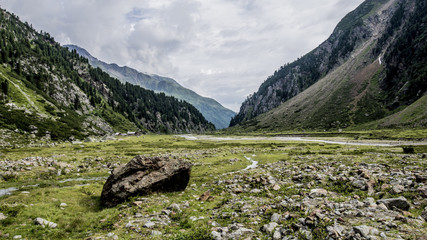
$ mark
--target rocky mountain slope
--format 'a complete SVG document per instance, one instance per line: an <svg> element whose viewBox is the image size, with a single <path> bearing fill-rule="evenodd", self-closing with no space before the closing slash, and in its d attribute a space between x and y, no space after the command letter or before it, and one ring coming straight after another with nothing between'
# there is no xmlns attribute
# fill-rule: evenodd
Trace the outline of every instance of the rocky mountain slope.
<svg viewBox="0 0 427 240"><path fill-rule="evenodd" d="M12 130L23 133L33 133L29 136L49 137L55 140L68 138L72 136L80 138L89 135L97 135L110 134L114 132L140 131L167 132L177 133L182 132L201 132L215 128L191 105L175 98L156 93L128 83L124 84L118 80L111 77L100 69L92 68L86 59L79 56L75 51L69 52L67 48L62 47L47 33L37 32L27 23L21 22L18 17L0 9L0 128Z"/></svg>
<svg viewBox="0 0 427 240"><path fill-rule="evenodd" d="M425 43L427 34L426 26L426 1L412 0L367 0L355 10L347 15L337 26L331 36L317 48L294 62L283 66L262 84L257 92L250 96L242 105L239 113L231 122L231 126L238 124L247 129L320 129L343 128L377 120L398 112L409 106L426 94L427 50ZM422 119L405 126L416 127L425 127L425 113L424 117L413 116L414 119ZM417 104L415 113L425 112L425 106ZM393 126L400 126L400 122L394 122Z"/></svg>
<svg viewBox="0 0 427 240"><path fill-rule="evenodd" d="M128 82L156 92L162 92L166 94L188 102L197 108L207 120L213 123L217 129L220 129L228 127L230 120L235 114L234 112L224 107L214 99L203 97L191 90L183 87L173 79L156 75L145 74L127 66L121 67L114 63L110 64L104 62L92 56L89 52L82 48L75 45L67 45L65 46L71 50L76 50L78 54L88 59L90 64L94 67L98 67L109 74L113 77L118 79L123 83Z"/></svg>

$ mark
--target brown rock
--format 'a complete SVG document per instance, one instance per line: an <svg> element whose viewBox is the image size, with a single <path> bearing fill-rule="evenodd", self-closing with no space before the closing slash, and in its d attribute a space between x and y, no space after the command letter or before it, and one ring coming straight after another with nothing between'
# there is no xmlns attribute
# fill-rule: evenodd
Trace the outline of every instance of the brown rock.
<svg viewBox="0 0 427 240"><path fill-rule="evenodd" d="M416 182L420 183L427 182L427 175L424 175L419 174L415 175L416 179Z"/></svg>
<svg viewBox="0 0 427 240"><path fill-rule="evenodd" d="M101 204L107 207L112 207L127 200L130 196L145 195L155 192L162 192L181 191L185 189L190 178L191 164L178 159L170 159L166 157L154 157L150 158L141 156L137 156L130 161L130 162L115 169L109 177L104 185L101 196Z"/></svg>
<svg viewBox="0 0 427 240"><path fill-rule="evenodd" d="M368 193L370 196L374 194L375 192L374 188L375 182L374 180L371 180L367 182Z"/></svg>
<svg viewBox="0 0 427 240"><path fill-rule="evenodd" d="M209 201L214 199L214 197L210 195L210 191L209 190L205 192L199 197L199 199L197 200L202 201Z"/></svg>
<svg viewBox="0 0 427 240"><path fill-rule="evenodd" d="M368 179L370 178L370 174L368 170L366 169L360 169L358 172L359 176L363 178Z"/></svg>

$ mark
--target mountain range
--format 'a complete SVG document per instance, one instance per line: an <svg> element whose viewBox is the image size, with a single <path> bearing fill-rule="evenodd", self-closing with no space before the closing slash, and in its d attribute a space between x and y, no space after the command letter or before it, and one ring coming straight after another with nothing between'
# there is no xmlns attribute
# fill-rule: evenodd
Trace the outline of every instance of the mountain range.
<svg viewBox="0 0 427 240"><path fill-rule="evenodd" d="M70 51L55 41L48 33L35 31L30 24L20 21L19 17L0 9L0 129L7 129L26 134L42 137L48 137L54 140L64 140L74 137L80 139L90 135L100 135L132 131L162 133L198 133L214 130L214 125L206 120L196 108L187 102L128 83L123 83L104 72L99 68L91 67L87 59L78 55L76 51Z"/></svg>
<svg viewBox="0 0 427 240"><path fill-rule="evenodd" d="M232 120L230 125L244 131L301 130L326 130L348 128L375 128L396 127L425 128L427 123L427 99L426 94L427 80L427 2L422 0L366 0L356 9L345 16L338 24L329 38L313 50L295 61L282 66L259 87L258 91L251 95L243 102L239 112Z"/></svg>
<svg viewBox="0 0 427 240"><path fill-rule="evenodd" d="M254 131L318 130L400 128L427 128L427 26L427 2L423 0L366 0L357 8L345 16L337 25L330 37L313 50L295 61L283 65L261 84L258 90L244 101L237 116L212 99L202 97L192 91L181 86L174 79L141 73L132 68L104 63L77 46L62 47L48 33L34 30L30 24L20 21L19 17L0 9L0 129L59 140L132 131L162 133L201 133L226 127L230 118L231 131L245 132Z"/></svg>
<svg viewBox="0 0 427 240"><path fill-rule="evenodd" d="M75 45L64 45L71 50L76 50L78 54L88 59L90 64L94 67L98 67L109 74L111 76L118 79L124 83L128 82L156 92L162 92L166 94L188 102L197 108L207 120L213 123L217 129L227 128L231 119L236 113L224 107L214 99L201 96L189 89L185 88L173 79L156 75L152 75L140 72L132 68L125 66L121 67L114 63L108 64L92 56L89 52L82 48Z"/></svg>

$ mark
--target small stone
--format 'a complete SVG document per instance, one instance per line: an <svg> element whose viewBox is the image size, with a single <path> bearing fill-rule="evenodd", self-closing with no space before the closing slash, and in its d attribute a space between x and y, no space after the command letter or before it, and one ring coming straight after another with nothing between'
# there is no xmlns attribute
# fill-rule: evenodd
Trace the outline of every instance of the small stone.
<svg viewBox="0 0 427 240"><path fill-rule="evenodd" d="M276 191L280 190L280 186L278 184L274 184L272 188L272 189Z"/></svg>
<svg viewBox="0 0 427 240"><path fill-rule="evenodd" d="M135 206L139 207L140 206L143 204L143 201L134 201L132 204Z"/></svg>
<svg viewBox="0 0 427 240"><path fill-rule="evenodd" d="M337 239L342 236L344 231L344 227L338 224L333 225L335 226L329 226L328 225L327 230L329 234L329 236L331 236L335 239Z"/></svg>
<svg viewBox="0 0 427 240"><path fill-rule="evenodd" d="M15 239L21 239L23 237L20 235L16 235L12 238Z"/></svg>
<svg viewBox="0 0 427 240"><path fill-rule="evenodd" d="M370 234L372 227L371 227L364 225L359 225L361 226L357 226L353 227L354 232L359 234L363 237L367 239Z"/></svg>
<svg viewBox="0 0 427 240"><path fill-rule="evenodd" d="M391 194L398 194L402 193L405 189L404 186L400 185L393 185L391 190L390 191Z"/></svg>
<svg viewBox="0 0 427 240"><path fill-rule="evenodd" d="M36 218L34 221L34 222L36 225L40 225L44 227L52 228L56 228L57 226L57 224L46 220L42 218Z"/></svg>
<svg viewBox="0 0 427 240"><path fill-rule="evenodd" d="M367 183L368 192L368 196L369 194L370 196L374 194L375 192L374 186L375 184L375 180L369 180Z"/></svg>
<svg viewBox="0 0 427 240"><path fill-rule="evenodd" d="M261 190L259 189L253 189L249 192L251 193L255 193L256 194L261 192Z"/></svg>
<svg viewBox="0 0 427 240"><path fill-rule="evenodd" d="M277 223L273 222L271 222L271 223L263 225L263 231L269 234L272 234L274 230L278 225Z"/></svg>
<svg viewBox="0 0 427 240"><path fill-rule="evenodd" d="M211 237L215 240L221 240L223 239L221 233L220 233L216 231L212 231L211 233Z"/></svg>
<svg viewBox="0 0 427 240"><path fill-rule="evenodd" d="M381 187L381 191L385 191L390 188L390 185L388 184L382 184Z"/></svg>
<svg viewBox="0 0 427 240"><path fill-rule="evenodd" d="M366 169L360 169L358 172L360 177L367 179L371 178L370 177L370 174L368 170Z"/></svg>
<svg viewBox="0 0 427 240"><path fill-rule="evenodd" d="M366 186L366 184L365 180L357 180L353 182L352 185L353 187L364 190Z"/></svg>
<svg viewBox="0 0 427 240"><path fill-rule="evenodd" d="M328 195L328 191L324 189L312 189L310 192L309 196L312 198L320 197L324 197Z"/></svg>
<svg viewBox="0 0 427 240"><path fill-rule="evenodd" d="M421 183L427 182L427 175L425 175L417 174L416 176L415 174L416 182Z"/></svg>
<svg viewBox="0 0 427 240"><path fill-rule="evenodd" d="M152 236L161 236L162 234L162 232L155 230L154 229L151 233Z"/></svg>
<svg viewBox="0 0 427 240"><path fill-rule="evenodd" d="M115 233L111 232L106 235L106 236L111 239L116 240L120 239L119 238L116 234L115 236Z"/></svg>
<svg viewBox="0 0 427 240"><path fill-rule="evenodd" d="M311 240L312 238L312 233L310 231L306 230L300 230L301 236L302 234L303 239Z"/></svg>
<svg viewBox="0 0 427 240"><path fill-rule="evenodd" d="M62 203L61 202L60 207L66 207L68 205L66 203Z"/></svg>
<svg viewBox="0 0 427 240"><path fill-rule="evenodd" d="M179 212L182 210L180 210L180 206L178 204L174 203L172 204L167 208L172 210L174 211Z"/></svg>
<svg viewBox="0 0 427 240"><path fill-rule="evenodd" d="M236 193L243 193L243 189L242 186L238 185L237 187L233 189L233 192Z"/></svg>
<svg viewBox="0 0 427 240"><path fill-rule="evenodd" d="M0 221L5 219L8 217L6 216L2 213L0 213Z"/></svg>
<svg viewBox="0 0 427 240"><path fill-rule="evenodd" d="M426 221L427 221L427 206L421 214L421 217Z"/></svg>
<svg viewBox="0 0 427 240"><path fill-rule="evenodd" d="M378 204L376 208L382 210L388 210L387 206L383 203L379 203L381 204Z"/></svg>
<svg viewBox="0 0 427 240"><path fill-rule="evenodd" d="M275 222L276 223L280 222L280 220L281 216L277 213L273 213L271 217L271 222Z"/></svg>
<svg viewBox="0 0 427 240"><path fill-rule="evenodd" d="M272 240L280 240L281 239L281 235L280 231L277 231L277 229L274 233L272 238L274 239Z"/></svg>
<svg viewBox="0 0 427 240"><path fill-rule="evenodd" d="M199 199L197 200L201 201L205 201L209 199L210 195L210 191L209 190L205 192L199 197Z"/></svg>
<svg viewBox="0 0 427 240"><path fill-rule="evenodd" d="M145 223L144 226L146 228L153 228L156 224L153 222L149 221Z"/></svg>

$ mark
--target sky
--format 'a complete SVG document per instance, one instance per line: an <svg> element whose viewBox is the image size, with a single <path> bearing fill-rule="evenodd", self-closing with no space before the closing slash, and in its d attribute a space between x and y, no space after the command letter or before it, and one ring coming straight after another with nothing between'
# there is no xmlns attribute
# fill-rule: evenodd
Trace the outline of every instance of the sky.
<svg viewBox="0 0 427 240"><path fill-rule="evenodd" d="M282 65L295 60L319 45L330 35L337 24L346 14L356 8L364 0L190 0L20 0L0 0L0 7L18 15L20 19L29 23L37 30L47 32L61 44L75 44L86 49L94 56L103 61L131 67L143 72L173 78L185 87L189 88L203 96L213 98L226 107L238 112L242 102Z"/></svg>

